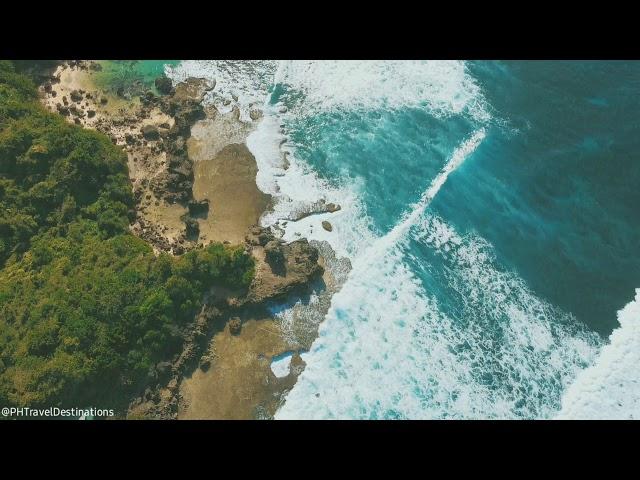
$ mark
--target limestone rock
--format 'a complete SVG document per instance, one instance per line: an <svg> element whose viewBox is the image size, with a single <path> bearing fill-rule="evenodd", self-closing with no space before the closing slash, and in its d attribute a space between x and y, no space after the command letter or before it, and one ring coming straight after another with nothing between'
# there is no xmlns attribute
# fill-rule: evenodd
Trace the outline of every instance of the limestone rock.
<svg viewBox="0 0 640 480"><path fill-rule="evenodd" d="M199 235L199 225L198 221L194 219L189 216L188 216L183 220L185 221L186 229L186 235L191 238L196 237L196 239Z"/></svg>
<svg viewBox="0 0 640 480"><path fill-rule="evenodd" d="M265 266L257 265L255 276L246 299L246 303L258 303L267 299L275 299L284 297L298 290L304 290L314 278L322 274L323 270L318 263L319 254L317 249L309 244L306 239L300 239L287 244L272 240L264 246Z"/></svg>
<svg viewBox="0 0 640 480"><path fill-rule="evenodd" d="M264 228L259 226L255 226L250 229L250 232L246 235L245 240L249 245L256 246L264 246L270 241L276 239L271 232L270 228Z"/></svg>
<svg viewBox="0 0 640 480"><path fill-rule="evenodd" d="M267 262L271 267L272 271L275 273L281 274L284 269L285 265L284 266L285 260L283 250L280 244L277 240L271 240L266 244L264 248L265 256Z"/></svg>

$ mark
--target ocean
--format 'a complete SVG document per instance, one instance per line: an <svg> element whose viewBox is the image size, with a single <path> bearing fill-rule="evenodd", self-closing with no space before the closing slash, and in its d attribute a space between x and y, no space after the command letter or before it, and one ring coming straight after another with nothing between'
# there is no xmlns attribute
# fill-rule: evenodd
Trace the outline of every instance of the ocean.
<svg viewBox="0 0 640 480"><path fill-rule="evenodd" d="M640 418L639 379L637 371L640 311L636 288L640 287L640 116L640 62L564 61L185 61L164 67L174 82L189 76L214 78L217 84L205 100L228 112L237 105L246 121L252 108L265 113L246 143L258 161L258 187L277 198L276 207L262 218L263 225L280 224L288 241L303 237L328 241L339 256L350 258L352 269L320 327L319 336L303 358L307 365L275 418L362 419L575 418ZM295 210L320 198L342 205L340 211L283 223ZM329 220L334 228L328 233L319 224Z"/></svg>

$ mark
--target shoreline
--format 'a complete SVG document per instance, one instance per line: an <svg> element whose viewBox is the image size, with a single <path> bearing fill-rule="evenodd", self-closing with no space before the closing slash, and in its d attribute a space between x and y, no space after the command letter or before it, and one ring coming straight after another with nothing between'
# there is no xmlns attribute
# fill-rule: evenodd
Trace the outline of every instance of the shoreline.
<svg viewBox="0 0 640 480"><path fill-rule="evenodd" d="M335 255L327 242L308 242L303 238L287 243L282 240L282 229L274 224L274 229L258 227L261 218L273 208L275 197L260 190L257 183L259 165L247 145L247 138L262 118L262 112L255 110L248 121L241 121L237 105L227 113L219 113L214 106L203 104L204 95L215 87L215 80L188 78L157 96L149 92L129 99L97 88L91 77L101 67L93 61L64 62L40 88L44 106L66 117L68 121L106 134L127 153L130 178L136 200L136 218L130 228L133 233L151 243L157 255L162 251L177 255L212 242L243 244L256 261L256 277L247 293L229 292L219 287L212 288L194 322L185 329L183 350L170 361L157 364L146 389L131 402L127 418L271 418L304 368L300 353L309 349L317 335L319 325L329 308L331 297L343 280L329 271L348 271L349 266L334 269ZM295 302L310 295L317 297L314 315L298 315L296 336L286 329L270 308L278 304ZM290 351L294 352L289 374L279 379L270 369L271 359ZM317 204L313 210L337 211L336 207Z"/></svg>

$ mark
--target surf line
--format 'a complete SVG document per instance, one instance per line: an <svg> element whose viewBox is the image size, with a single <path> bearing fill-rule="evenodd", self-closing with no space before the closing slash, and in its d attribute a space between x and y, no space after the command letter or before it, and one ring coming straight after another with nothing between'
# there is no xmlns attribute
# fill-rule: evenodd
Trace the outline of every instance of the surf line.
<svg viewBox="0 0 640 480"><path fill-rule="evenodd" d="M409 229L420 217L445 183L450 174L458 168L477 148L487 135L484 127L475 131L469 138L465 140L456 148L447 162L432 181L427 189L423 193L420 198L394 227L385 235L376 240L363 255L359 257L363 261L368 264L367 259L375 258L375 255L382 253L396 244L401 240Z"/></svg>

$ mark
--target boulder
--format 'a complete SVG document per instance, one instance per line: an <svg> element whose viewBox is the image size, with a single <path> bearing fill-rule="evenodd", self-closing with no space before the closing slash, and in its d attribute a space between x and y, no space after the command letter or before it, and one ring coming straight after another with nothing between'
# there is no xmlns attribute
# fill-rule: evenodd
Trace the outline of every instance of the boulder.
<svg viewBox="0 0 640 480"><path fill-rule="evenodd" d="M332 226L330 222L326 221L322 221L322 226L326 231L331 232L332 230Z"/></svg>
<svg viewBox="0 0 640 480"><path fill-rule="evenodd" d="M297 221L311 215L325 213L332 213L341 209L340 205L332 203L325 203L325 199L320 199L320 200L313 202L302 203L289 214L288 220Z"/></svg>
<svg viewBox="0 0 640 480"><path fill-rule="evenodd" d="M70 94L70 99L74 102L80 102L83 98L82 94L77 90L73 90Z"/></svg>
<svg viewBox="0 0 640 480"><path fill-rule="evenodd" d="M167 385L167 389L172 392L174 392L178 390L178 386L179 386L177 378L172 378Z"/></svg>
<svg viewBox="0 0 640 480"><path fill-rule="evenodd" d="M148 140L155 140L159 139L159 132L158 130L155 126L151 125L145 125L141 130L143 137Z"/></svg>
<svg viewBox="0 0 640 480"><path fill-rule="evenodd" d="M194 219L189 216L188 216L183 220L185 221L186 229L186 235L189 237L198 237L199 233L199 225L198 221Z"/></svg>
<svg viewBox="0 0 640 480"><path fill-rule="evenodd" d="M283 298L296 291L305 289L316 276L322 274L323 270L318 262L319 256L318 250L305 239L301 239L285 244L272 240L265 247L266 263L271 267L271 271L263 268L258 268L247 297L248 303L259 303L269 299Z"/></svg>
<svg viewBox="0 0 640 480"><path fill-rule="evenodd" d="M271 240L265 245L264 250L265 254L265 258L267 262L271 267L275 274L277 272L279 273L284 271L285 267L285 259L282 246L280 244L277 240Z"/></svg>
<svg viewBox="0 0 640 480"><path fill-rule="evenodd" d="M185 178L189 180L193 179L193 166L187 155L168 155L168 165L170 172L171 172L179 176L179 182L183 182ZM181 188L187 189L190 188L190 185L182 184Z"/></svg>
<svg viewBox="0 0 640 480"><path fill-rule="evenodd" d="M162 110L167 114L174 117L174 125L171 132L176 136L181 135L190 136L190 130L192 125L198 120L205 118L206 114L202 105L200 102L192 99L180 99L173 97L169 97L161 106Z"/></svg>
<svg viewBox="0 0 640 480"><path fill-rule="evenodd" d="M211 365L211 361L208 357L204 357L200 360L199 367L203 372L204 372L208 371Z"/></svg>
<svg viewBox="0 0 640 480"><path fill-rule="evenodd" d="M70 112L74 115L79 116L77 117L83 118L85 115L83 111L79 109L74 105L71 105L69 108Z"/></svg>
<svg viewBox="0 0 640 480"><path fill-rule="evenodd" d="M269 227L265 228L258 226L254 226L246 236L245 240L249 245L256 246L265 246L270 241L275 239Z"/></svg>
<svg viewBox="0 0 640 480"><path fill-rule="evenodd" d="M250 109L249 115L251 120L255 121L261 118L263 114L262 113L261 111L256 109L252 109L251 111Z"/></svg>
<svg viewBox="0 0 640 480"><path fill-rule="evenodd" d="M156 364L156 366L157 378L161 381L164 379L169 378L167 377L171 374L172 368L172 364L166 361L162 361Z"/></svg>

